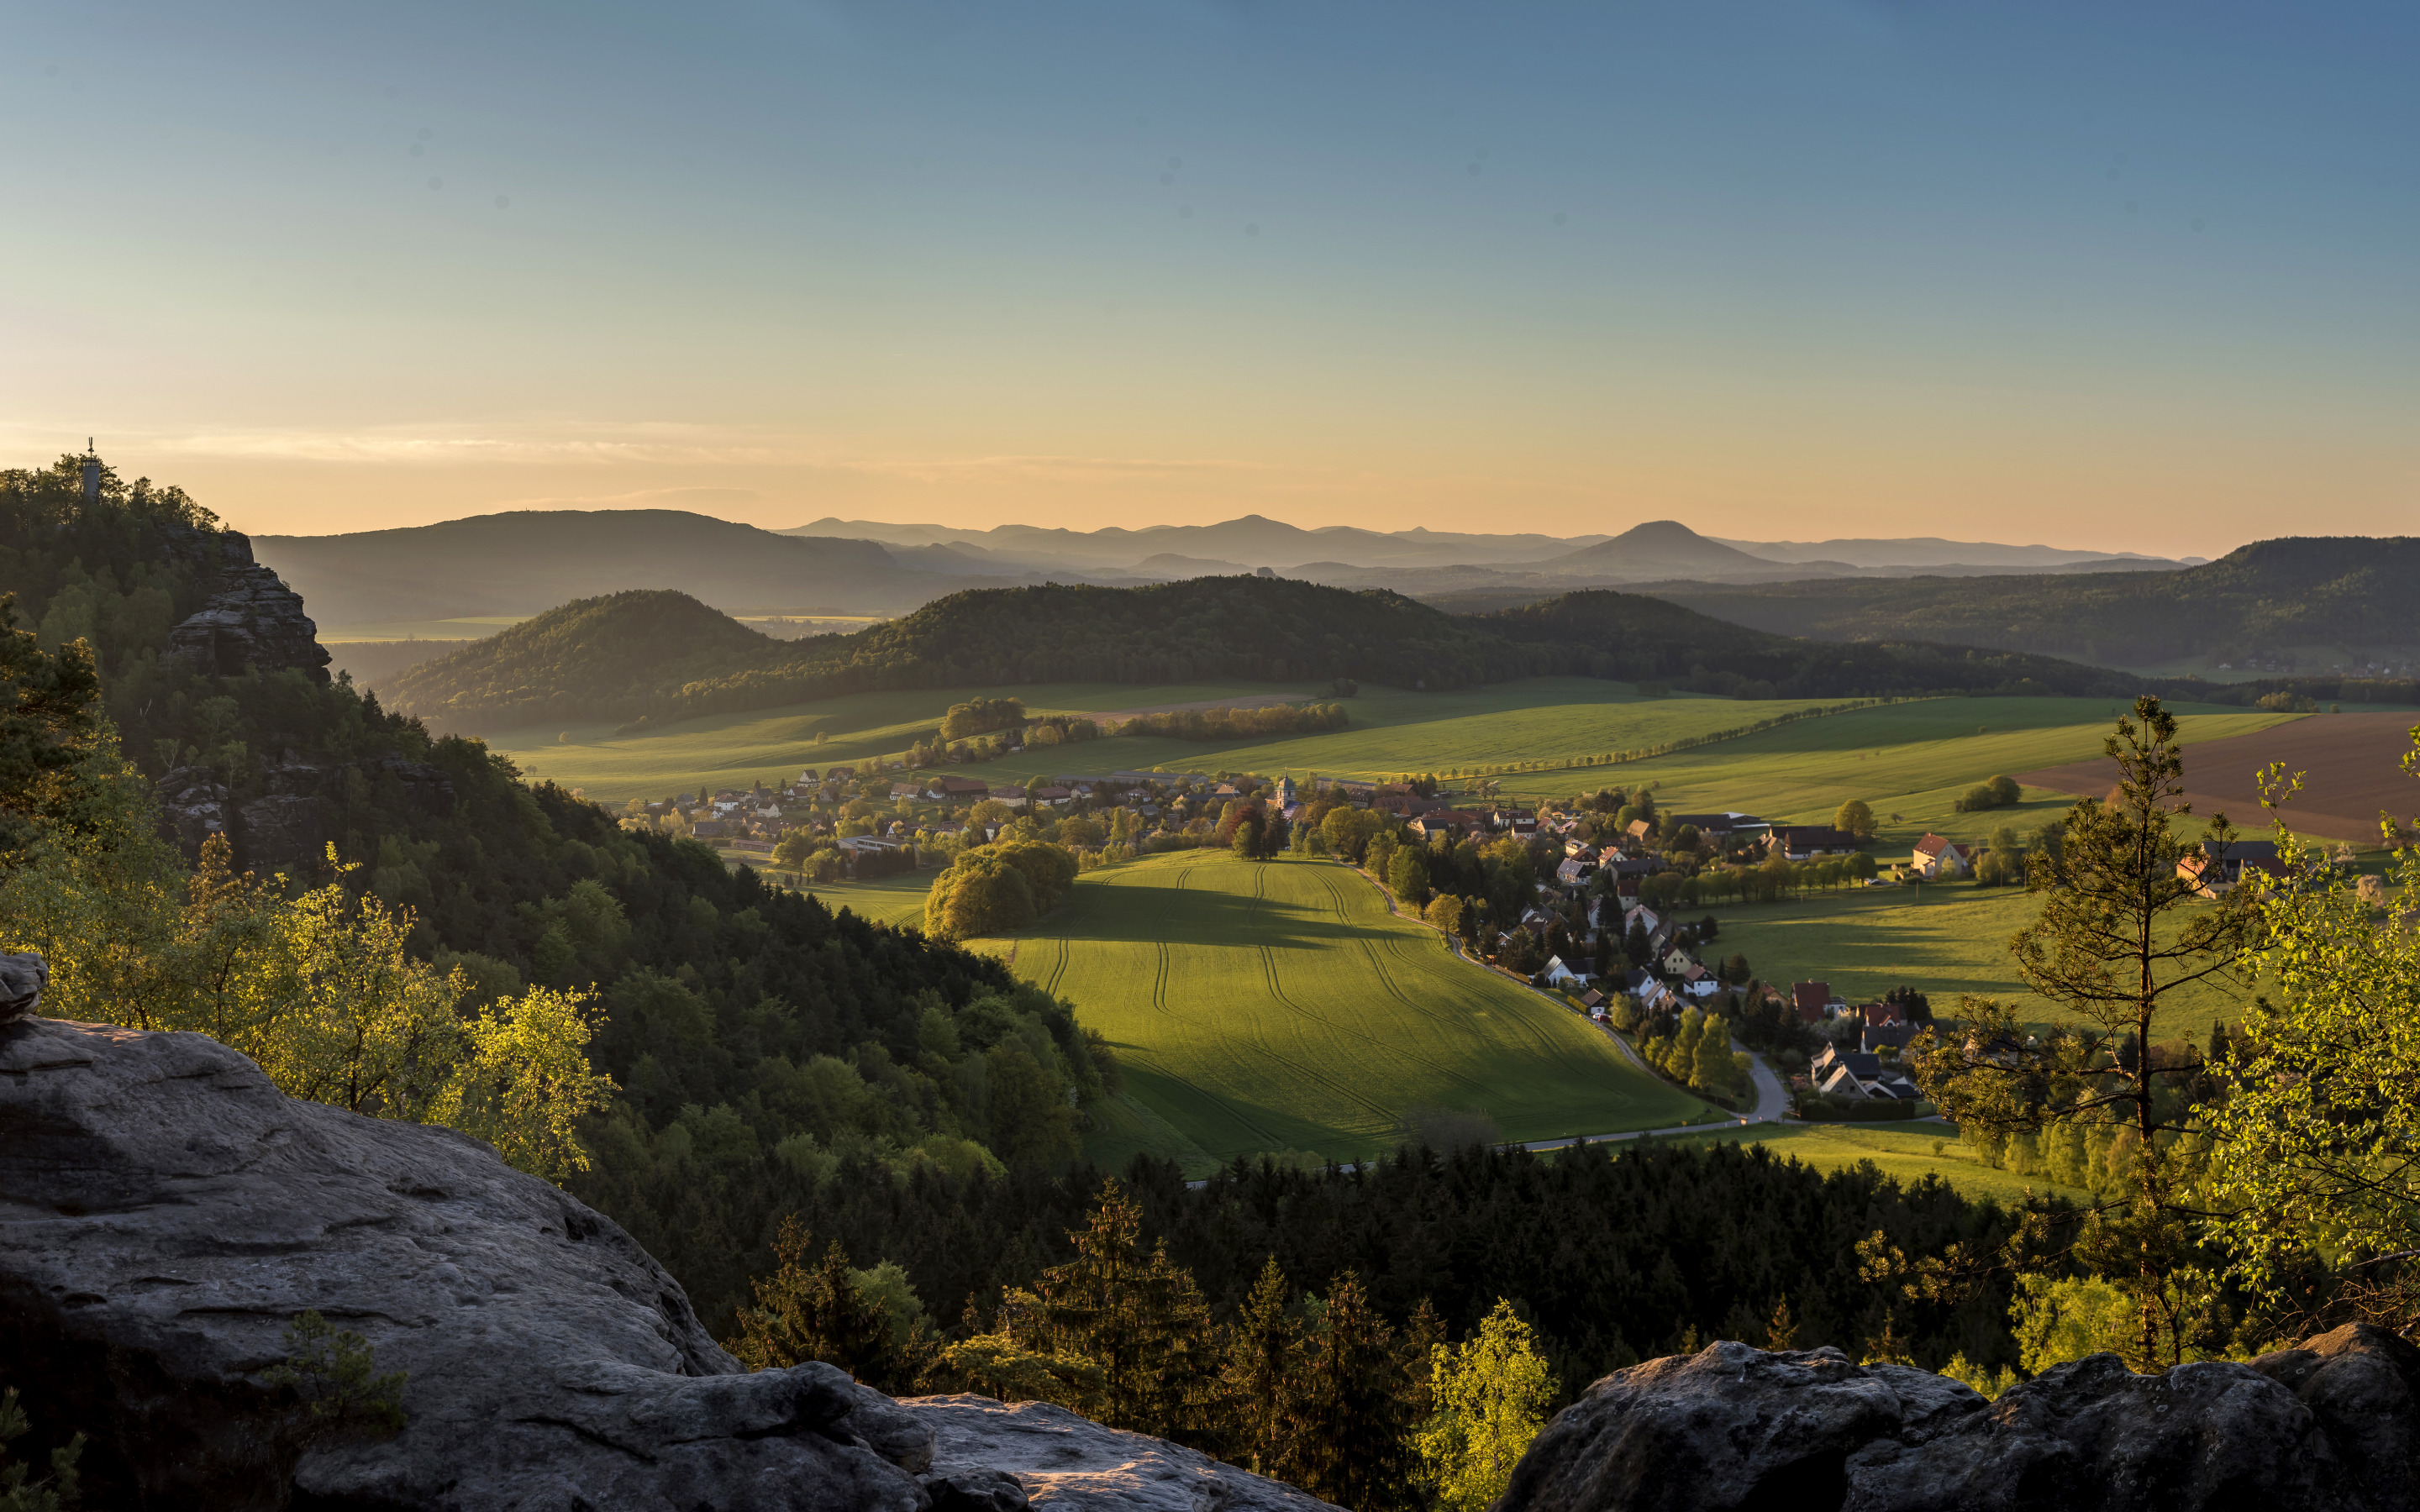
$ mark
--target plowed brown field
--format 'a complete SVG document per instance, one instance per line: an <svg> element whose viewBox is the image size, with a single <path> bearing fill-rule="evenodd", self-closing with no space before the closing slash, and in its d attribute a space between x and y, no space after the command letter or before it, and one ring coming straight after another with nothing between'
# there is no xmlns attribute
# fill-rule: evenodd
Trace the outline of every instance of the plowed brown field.
<svg viewBox="0 0 2420 1512"><path fill-rule="evenodd" d="M2420 810L2420 781L2403 774L2398 764L2412 744L2410 733L2420 715L2370 713L2311 716L2251 733L2194 744L2183 752L2186 794L2199 816L2222 811L2242 832L2266 827L2257 774L2272 762L2304 774L2304 788L2286 810L2295 831L2346 841L2376 842L2381 810L2409 824ZM2013 775L2021 784L2088 795L2104 795L2116 780L2115 762L2107 758Z"/></svg>

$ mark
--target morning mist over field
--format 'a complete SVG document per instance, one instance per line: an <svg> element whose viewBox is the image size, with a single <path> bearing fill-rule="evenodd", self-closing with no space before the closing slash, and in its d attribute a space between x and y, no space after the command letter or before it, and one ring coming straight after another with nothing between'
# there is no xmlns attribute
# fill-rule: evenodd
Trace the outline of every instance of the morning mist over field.
<svg viewBox="0 0 2420 1512"><path fill-rule="evenodd" d="M0 1512L2413 1512L2420 1470L2420 11L2406 6L1798 0L1466 6L1210 0L334 5L85 0L0 8Z"/></svg>

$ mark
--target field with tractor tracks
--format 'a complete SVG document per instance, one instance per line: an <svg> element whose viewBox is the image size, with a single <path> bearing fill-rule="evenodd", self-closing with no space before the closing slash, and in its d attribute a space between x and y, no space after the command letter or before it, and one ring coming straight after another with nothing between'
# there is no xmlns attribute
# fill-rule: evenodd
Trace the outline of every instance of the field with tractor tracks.
<svg viewBox="0 0 2420 1512"><path fill-rule="evenodd" d="M1347 1161L1388 1149L1406 1112L1420 1107L1483 1111L1509 1140L1666 1126L1717 1113L1631 1064L1606 1036L1559 1001L1454 956L1437 933L1390 914L1383 895L1360 873L1333 862L1295 859L1253 863L1204 850L1169 854L1083 875L1068 903L1036 929L985 947L1010 949L1017 974L1073 1002L1083 1023L1110 1039L1125 1069L1126 1098L1095 1143L1095 1158L1115 1161L1145 1148L1202 1169L1242 1154L1304 1152Z"/></svg>

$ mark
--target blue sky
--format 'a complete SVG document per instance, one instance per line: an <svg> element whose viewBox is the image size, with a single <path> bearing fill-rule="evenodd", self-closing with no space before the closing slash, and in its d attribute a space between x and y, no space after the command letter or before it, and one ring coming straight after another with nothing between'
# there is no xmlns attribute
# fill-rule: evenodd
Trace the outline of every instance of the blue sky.
<svg viewBox="0 0 2420 1512"><path fill-rule="evenodd" d="M1932 534L2211 554L2263 534L2401 531L2419 499L2420 10L2382 6L1756 4L1441 7L1415 5L282 6L21 5L0 16L0 193L28 219L0 241L0 440L16 464L97 435L121 467L184 482L240 527L316 532L444 517L538 500L674 502L778 526L822 516L1086 526L1268 514L1303 522L1604 532L1667 516L1732 537Z"/></svg>

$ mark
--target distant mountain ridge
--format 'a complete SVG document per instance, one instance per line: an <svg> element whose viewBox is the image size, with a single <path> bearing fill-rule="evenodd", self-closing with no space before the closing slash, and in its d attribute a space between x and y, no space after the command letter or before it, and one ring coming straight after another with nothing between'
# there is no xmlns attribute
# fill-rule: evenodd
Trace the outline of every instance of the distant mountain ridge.
<svg viewBox="0 0 2420 1512"><path fill-rule="evenodd" d="M2054 568L2085 562L2138 562L2149 567L2181 564L2168 559L2131 552L1947 541L1941 538L1843 538L1823 543L1765 542L1701 536L1675 521L1653 521L1622 532L1574 535L1439 532L1422 527L1387 532L1342 525L1306 529L1251 515L1203 526L1110 527L1090 532L1012 524L983 528L822 518L780 533L849 537L908 547L943 545L971 547L1028 564L1131 566L1158 554L1270 565L1315 565L1341 570L1484 565L1538 572L1615 540L1633 538L1634 547L1654 546L1656 533L1675 529L1708 546L1728 548L1752 560L1743 570L1797 567L1817 575L1912 567L1962 571Z"/></svg>
<svg viewBox="0 0 2420 1512"><path fill-rule="evenodd" d="M630 589L676 588L727 609L791 610L841 599L871 609L905 609L972 584L976 576L904 567L884 546L869 541L801 538L677 510L523 511L469 517L432 525L325 536L258 536L256 556L306 597L322 625L537 613L571 599Z"/></svg>
<svg viewBox="0 0 2420 1512"><path fill-rule="evenodd" d="M1610 539L1536 563L1534 570L1543 576L1599 576L1615 581L1641 581L1680 579L1735 579L1744 577L1805 577L1810 570L1850 573L1855 566L1846 563L1780 563L1704 537L1676 520L1646 522Z"/></svg>
<svg viewBox="0 0 2420 1512"><path fill-rule="evenodd" d="M1907 636L2073 658L2106 666L2146 666L2194 656L2232 662L2300 659L2308 646L2341 647L2346 656L2409 659L2420 655L2420 599L2409 588L2420 567L2420 537L2287 537L2250 544L2209 563L2165 572L2073 572L1960 578L1936 577L1723 585L1698 582L1656 585L1656 595L1732 623L1780 634L1839 641Z"/></svg>
<svg viewBox="0 0 2420 1512"><path fill-rule="evenodd" d="M568 600L636 589L675 589L738 614L829 611L895 614L965 588L1063 581L1120 586L1266 569L1331 585L1427 594L1492 589L1547 594L1587 586L1664 581L1750 582L1931 571L1993 573L2021 570L2002 563L1959 568L1864 567L1852 560L1772 561L1670 521L1652 521L1617 535L1473 534L1417 529L1385 532L1346 526L1308 530L1255 515L1216 524L1081 532L1011 525L979 532L829 519L781 532L679 510L510 511L422 526L324 536L264 535L256 542L260 560L303 593L324 627L537 613ZM1939 555L1940 544L1860 543L1908 548L1899 554Z"/></svg>

